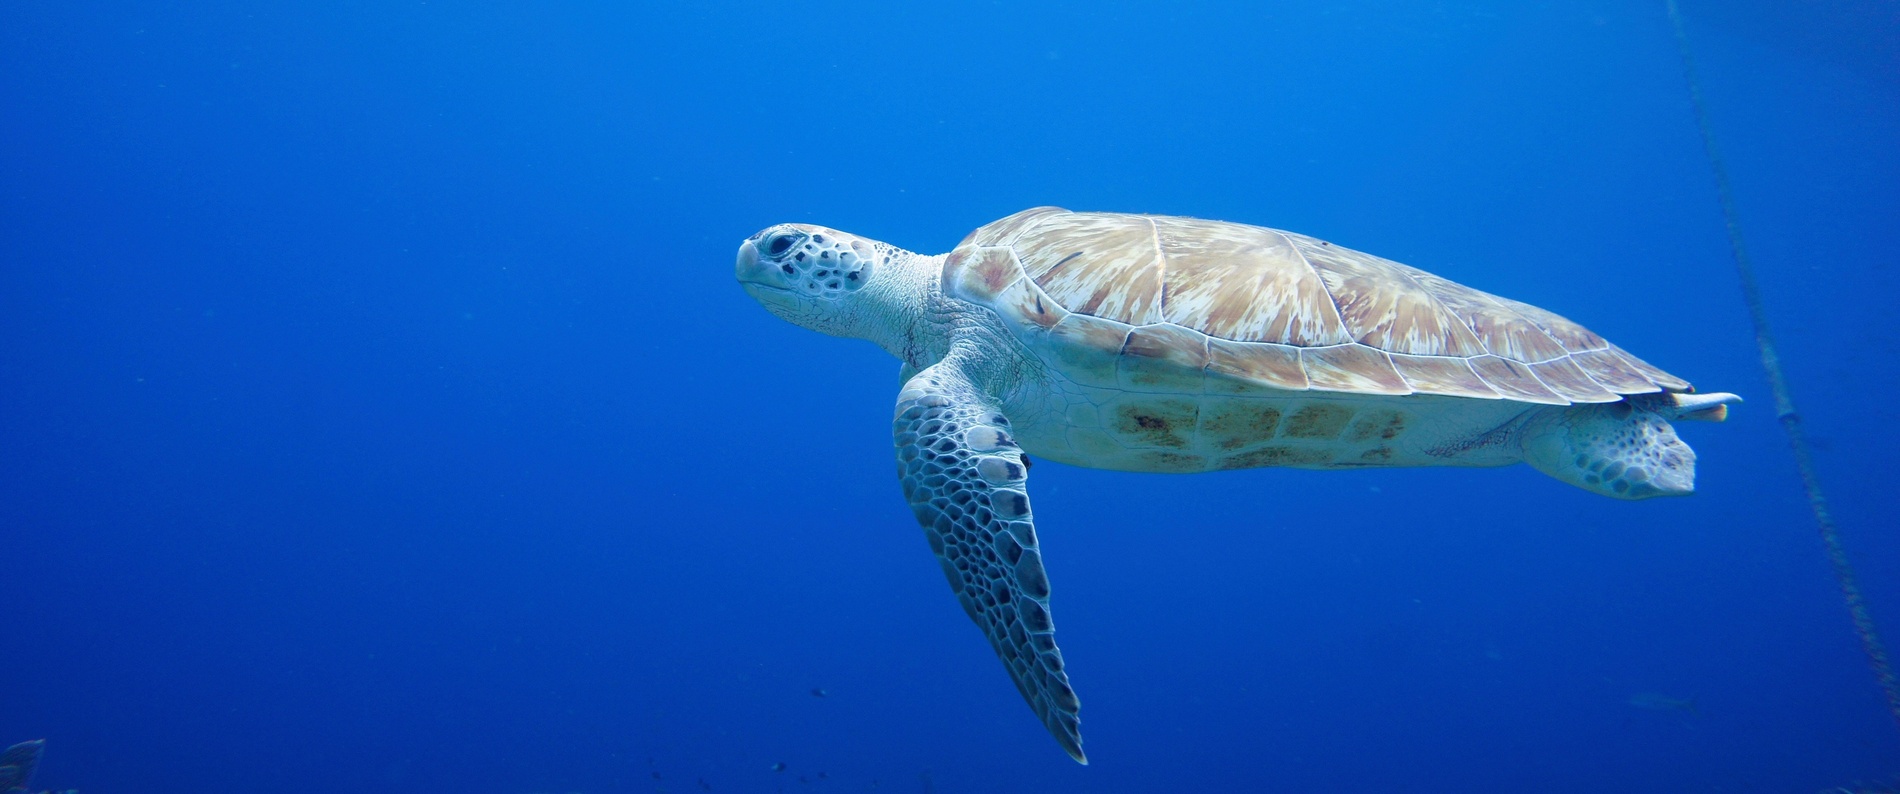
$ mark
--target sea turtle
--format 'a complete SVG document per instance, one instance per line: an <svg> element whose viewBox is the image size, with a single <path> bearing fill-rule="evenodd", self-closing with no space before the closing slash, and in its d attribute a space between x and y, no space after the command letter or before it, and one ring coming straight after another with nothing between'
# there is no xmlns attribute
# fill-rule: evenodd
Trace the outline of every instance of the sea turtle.
<svg viewBox="0 0 1900 794"><path fill-rule="evenodd" d="M1083 764L1077 701L1053 636L1046 576L1027 494L1028 455L1076 465L1136 472L1193 472L1273 466L1325 469L1379 466L1499 466L1522 462L1571 485L1625 500L1692 492L1695 455L1676 435L1671 419L1722 420L1734 394L1694 394L1688 383L1638 359L1577 324L1539 308L1487 294L1407 266L1304 235L1236 223L1041 207L977 228L947 255L926 256L821 226L782 223L750 236L739 248L735 275L749 294L783 319L830 334L871 340L903 361L893 429L902 489L962 606L990 640L1026 700L1064 749Z"/></svg>

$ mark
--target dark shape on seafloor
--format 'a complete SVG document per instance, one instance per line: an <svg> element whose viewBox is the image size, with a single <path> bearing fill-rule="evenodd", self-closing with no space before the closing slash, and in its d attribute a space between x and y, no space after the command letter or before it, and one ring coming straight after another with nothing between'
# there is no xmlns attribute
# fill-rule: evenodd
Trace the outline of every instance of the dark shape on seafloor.
<svg viewBox="0 0 1900 794"><path fill-rule="evenodd" d="M19 743L7 748L0 756L0 793L24 792L38 764L44 745L44 739Z"/></svg>

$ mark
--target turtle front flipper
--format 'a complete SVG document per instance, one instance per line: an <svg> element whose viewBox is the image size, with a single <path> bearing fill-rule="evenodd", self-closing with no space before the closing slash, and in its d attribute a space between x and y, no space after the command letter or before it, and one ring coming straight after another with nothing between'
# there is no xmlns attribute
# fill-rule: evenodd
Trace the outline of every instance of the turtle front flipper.
<svg viewBox="0 0 1900 794"><path fill-rule="evenodd" d="M1041 559L1025 487L1027 470L995 400L972 385L950 360L924 369L906 383L897 403L894 430L900 476L906 495L951 586L967 614L984 631L1027 702L1066 751L1079 763L1086 763L1079 732L1078 701L1068 681L1060 651L1055 643L1048 603L1050 587Z"/></svg>
<svg viewBox="0 0 1900 794"><path fill-rule="evenodd" d="M24 792L32 777L46 742L42 739L15 744L0 752L0 792Z"/></svg>

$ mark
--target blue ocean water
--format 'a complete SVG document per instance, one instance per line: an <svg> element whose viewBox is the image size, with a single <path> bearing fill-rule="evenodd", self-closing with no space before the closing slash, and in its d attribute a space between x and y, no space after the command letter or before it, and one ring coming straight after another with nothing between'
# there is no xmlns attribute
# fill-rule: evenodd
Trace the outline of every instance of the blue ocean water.
<svg viewBox="0 0 1900 794"><path fill-rule="evenodd" d="M1762 375L1670 26L1661 0L1436 3L642 4L95 2L13 5L0 14L0 717L0 743L47 738L37 785L93 792L472 792L1813 791L1900 774L1900 733L1881 702L1816 535ZM1038 464L1033 485L1060 636L1080 698L1090 766L1074 765L1043 732L949 592L896 487L889 431L898 365L875 347L795 329L754 305L731 280L738 241L778 221L819 223L935 254L987 221L1038 204L1230 219L1307 232L1560 312L1701 387L1746 396L1727 424L1683 427L1702 460L1696 497L1625 504L1567 487L1527 468L1137 475ZM1683 9L1742 219L1821 474L1874 615L1900 636L1900 538L1893 533L1900 164L1900 18L1891 2L1685 2Z"/></svg>

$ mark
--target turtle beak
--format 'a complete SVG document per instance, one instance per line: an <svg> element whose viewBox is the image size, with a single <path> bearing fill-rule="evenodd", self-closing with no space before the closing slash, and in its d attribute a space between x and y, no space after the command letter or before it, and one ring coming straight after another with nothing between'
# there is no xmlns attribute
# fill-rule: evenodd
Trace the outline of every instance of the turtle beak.
<svg viewBox="0 0 1900 794"><path fill-rule="evenodd" d="M735 267L735 275L738 281L749 288L756 286L782 290L788 287L779 268L763 262L755 240L747 240L740 246Z"/></svg>
<svg viewBox="0 0 1900 794"><path fill-rule="evenodd" d="M763 257L757 245L760 240L748 240L741 245L736 258L735 275L741 286L750 297L778 315L791 320L792 315L788 314L801 304L800 296L793 291L785 275L773 261Z"/></svg>

